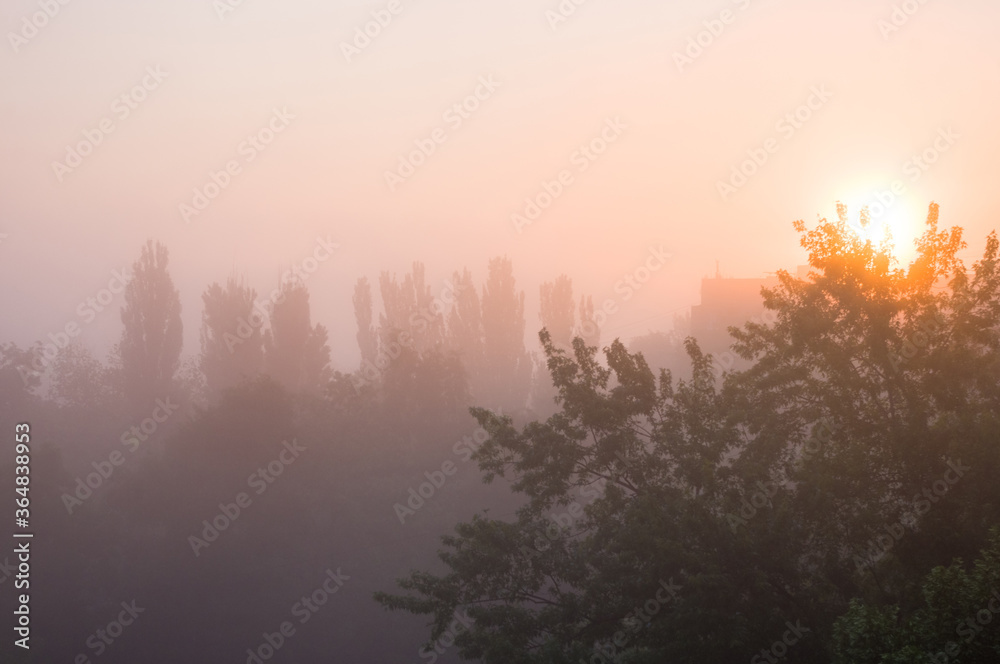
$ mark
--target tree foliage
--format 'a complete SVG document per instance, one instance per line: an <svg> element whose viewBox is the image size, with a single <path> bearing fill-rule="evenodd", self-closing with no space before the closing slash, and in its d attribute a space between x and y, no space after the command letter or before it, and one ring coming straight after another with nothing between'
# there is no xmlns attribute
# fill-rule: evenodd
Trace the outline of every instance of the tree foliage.
<svg viewBox="0 0 1000 664"><path fill-rule="evenodd" d="M264 336L265 362L265 371L292 393L318 394L330 380L330 350L327 344L328 336L326 328L321 324L312 325L308 291L303 283L289 281L281 285L279 298L275 303L270 318L270 324Z"/></svg>
<svg viewBox="0 0 1000 664"><path fill-rule="evenodd" d="M201 335L201 356L200 365L205 377L208 390L216 395L258 375L264 369L264 343L263 326L267 319L267 312L255 309L256 291L247 284L244 279L230 276L224 288L217 282L208 287L202 296L203 304Z"/></svg>
<svg viewBox="0 0 1000 664"><path fill-rule="evenodd" d="M142 409L151 406L155 399L168 395L172 389L174 375L179 367L183 333L179 295L168 272L169 252L165 246L150 240L143 246L140 257L133 265L130 279L125 289L121 318L124 328L119 346L126 392L135 408Z"/></svg>
<svg viewBox="0 0 1000 664"><path fill-rule="evenodd" d="M486 482L505 477L525 501L513 522L477 516L443 539L444 574L416 572L399 582L404 594L377 594L382 605L431 617L431 640L443 633L456 611L467 611L475 623L455 639L463 657L492 662L624 661L722 662L779 657L790 663L828 661L855 640L874 655L861 661L918 661L909 625L941 635L955 627L947 620L970 607L944 590L952 577L961 581L959 566L933 574L921 592L921 579L934 567L973 557L985 545L988 528L1000 524L1000 488L994 478L1000 466L1000 353L1000 267L996 234L988 236L983 257L968 272L957 254L964 246L959 228L939 230L937 205L931 204L917 259L905 269L894 266L890 243L865 240L849 230L846 207L811 230L796 222L813 271L803 280L781 271L777 287L763 290L765 306L776 314L773 324L753 323L732 331L735 351L754 364L746 371L726 372L690 338L685 344L691 367L690 378L676 380L668 370L655 375L640 353L629 353L617 339L599 353L577 337L570 355L543 332L541 338L561 410L547 419L517 428L512 419L481 408L471 411L490 436L475 455ZM636 612L670 579L679 589L636 627ZM922 596L943 609L919 610ZM913 659L878 659L898 651ZM977 577L968 583L982 592L985 582Z"/></svg>

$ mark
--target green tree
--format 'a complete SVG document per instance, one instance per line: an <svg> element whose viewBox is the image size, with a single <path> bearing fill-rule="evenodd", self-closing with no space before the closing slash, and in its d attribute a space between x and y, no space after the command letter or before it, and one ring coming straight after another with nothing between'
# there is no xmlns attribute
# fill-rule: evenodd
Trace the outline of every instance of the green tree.
<svg viewBox="0 0 1000 664"><path fill-rule="evenodd" d="M1000 659L1000 630L996 629L1000 616L1000 530L994 529L988 547L968 570L960 558L948 566L935 567L926 577L920 587L919 603L907 612L897 604L885 606L871 606L858 599L852 601L848 612L836 621L834 628L834 661L838 664L922 664L926 662L960 662L964 664L992 664Z"/></svg>
<svg viewBox="0 0 1000 664"><path fill-rule="evenodd" d="M893 624L892 606L911 607L918 604L920 580L934 567L982 549L990 526L1000 524L999 449L1000 264L996 234L989 235L983 257L969 273L956 255L963 245L960 229L938 230L938 209L932 204L917 258L907 269L894 268L889 241L875 244L852 233L842 205L835 220L822 219L814 230L796 222L813 271L802 280L781 271L778 286L763 292L765 305L776 313L775 322L732 329L736 350L753 365L745 371L727 372L688 338L691 379L675 381L667 370L655 377L640 354L629 353L617 340L604 350L605 366L581 339L575 339L572 356L558 349L544 331L541 338L561 410L544 421L517 428L510 419L479 408L472 412L490 436L475 455L487 482L502 476L526 500L513 523L477 516L444 539L444 575L416 572L399 582L406 595L378 594L383 605L433 617L432 640L442 634L456 610L467 610L475 624L455 639L462 655L490 662L577 662L611 646L624 662L666 661L693 662L745 661L781 650L783 662L828 662L836 644L834 623L857 597L876 626ZM672 578L680 588L676 597L635 628L634 613L662 581Z"/></svg>
<svg viewBox="0 0 1000 664"><path fill-rule="evenodd" d="M725 397L703 383L710 380L709 362L692 346L697 373L704 381L674 384L666 372L657 379L640 355L629 354L617 340L605 352L608 368L597 361L596 350L575 339L573 358L553 345L547 332L540 335L563 410L543 422L535 422L518 431L510 417L475 408L472 413L491 436L476 454L487 481L503 476L527 499L513 523L478 516L446 538L441 558L450 571L441 577L419 571L399 583L410 595L377 595L385 606L433 616L432 640L441 635L456 611L467 611L475 624L455 638L462 656L492 662L576 662L610 650L628 661L725 661L747 649L747 635L779 631L779 616L754 610L762 579L736 563L739 551L721 517L721 488L726 478L720 466L724 453L739 440L738 432L724 417ZM736 572L730 579L722 575L727 560ZM655 619L643 607L655 604Z"/></svg>

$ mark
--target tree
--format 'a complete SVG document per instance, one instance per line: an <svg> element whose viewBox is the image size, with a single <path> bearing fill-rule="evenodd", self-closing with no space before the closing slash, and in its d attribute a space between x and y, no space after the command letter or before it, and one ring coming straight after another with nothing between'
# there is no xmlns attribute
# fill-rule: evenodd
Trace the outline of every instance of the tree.
<svg viewBox="0 0 1000 664"><path fill-rule="evenodd" d="M471 392L473 396L483 393L487 388L490 377L486 374L484 366L484 342L482 312L479 296L470 271L466 267L461 273L455 272L453 278L455 301L448 315L447 326L450 349L459 356L466 375Z"/></svg>
<svg viewBox="0 0 1000 664"><path fill-rule="evenodd" d="M41 381L39 374L30 368L33 357L42 352L38 345L33 349L20 349L16 344L5 342L0 344L0 404L5 412L12 413L29 401L35 396L35 391L40 387Z"/></svg>
<svg viewBox="0 0 1000 664"><path fill-rule="evenodd" d="M1000 633L989 625L1000 610L1000 531L993 529L989 545L969 570L959 558L948 566L935 567L926 577L920 587L920 603L910 610L904 610L897 604L885 606L869 605L858 599L852 600L849 611L835 622L834 629L834 661L838 664L869 664L958 661L964 664L992 664L1000 655Z"/></svg>
<svg viewBox="0 0 1000 664"><path fill-rule="evenodd" d="M575 308L572 289L572 281L567 275L561 275L553 282L544 282L540 287L540 306L539 315L543 328L548 330L555 346L560 348L569 349L571 344L575 325Z"/></svg>
<svg viewBox="0 0 1000 664"><path fill-rule="evenodd" d="M362 365L369 364L373 365L376 360L378 351L378 339L375 328L372 322L373 316L373 307L370 283L366 277L362 277L356 282L353 298L353 304L358 331L356 336L361 356Z"/></svg>
<svg viewBox="0 0 1000 664"><path fill-rule="evenodd" d="M444 320L442 307L426 282L424 265L419 262L414 262L410 273L400 282L386 271L382 272L379 280L384 312L380 316L379 335L382 348L387 350L395 344L411 347L418 355L434 350L439 351L443 349L444 335Z"/></svg>
<svg viewBox="0 0 1000 664"><path fill-rule="evenodd" d="M149 240L143 248L140 257L133 265L131 278L126 286L121 317L124 328L119 346L126 392L133 406L140 411L152 406L156 398L164 398L172 391L174 374L179 367L183 333L179 295L168 272L169 252L164 245Z"/></svg>
<svg viewBox="0 0 1000 664"><path fill-rule="evenodd" d="M581 337L587 346L599 346L600 338L600 328L597 323L594 312L594 308L592 296L581 296L579 308L579 323L577 335Z"/></svg>
<svg viewBox="0 0 1000 664"><path fill-rule="evenodd" d="M73 342L57 356L54 362L51 390L52 396L60 403L78 408L105 409L113 404L120 393L115 388L115 379L112 368L106 366L99 361L81 344Z"/></svg>
<svg viewBox="0 0 1000 664"><path fill-rule="evenodd" d="M201 357L200 366L205 376L207 389L215 396L258 375L264 368L263 326L269 315L255 305L256 291L247 284L244 279L231 274L224 289L218 282L210 285L202 295L203 306L201 334Z"/></svg>
<svg viewBox="0 0 1000 664"><path fill-rule="evenodd" d="M492 662L567 662L618 657L627 662L719 662L778 656L786 662L824 662L855 635L876 649L869 661L920 661L888 658L905 640L879 642L878 632L898 618L939 636L955 628L951 618L968 609L970 593L949 595L942 580L927 586L930 612L912 613L922 602L921 581L929 571L958 557L968 559L987 544L987 529L1000 523L1000 445L1000 324L1000 244L991 233L982 259L968 273L956 255L963 245L960 228L939 231L937 206L931 205L917 258L906 270L892 267L891 244L867 241L850 231L845 207L810 231L796 222L814 272L802 280L781 271L777 287L763 290L765 306L776 313L773 324L753 323L732 331L739 355L754 362L748 370L726 372L690 338L685 342L692 378L675 381L668 370L655 377L641 354L629 353L616 339L604 352L606 366L597 360L597 349L574 339L572 357L555 346L547 332L540 335L561 410L542 422L515 427L512 418L473 408L473 414L490 435L474 456L487 482L504 477L526 500L513 523L477 516L444 539L444 575L416 572L399 582L405 595L377 594L383 606L433 617L432 640L442 634L456 610L467 610L474 624L455 639L462 656ZM652 593L671 579L679 587L667 602ZM637 621L635 607L652 607Z"/></svg>
<svg viewBox="0 0 1000 664"><path fill-rule="evenodd" d="M996 445L1000 366L996 351L1000 346L996 314L1000 309L1000 281L995 233L987 239L984 258L975 265L972 280L956 254L964 245L960 228L938 231L938 206L930 205L926 232L918 242L919 256L907 269L893 269L889 244L874 245L851 232L843 205L836 219L807 232L803 223L796 224L815 270L807 281L779 272L779 287L764 291L765 306L778 312L774 326L749 324L744 331L734 330L736 352L755 364L737 379L747 430L757 442L735 469L770 467L775 481L795 483L799 499L788 507L801 536L824 553L801 564L818 566L846 596L863 591L873 597L903 592L905 582L956 556L971 557L984 543L983 523L1000 523L1000 496L984 474L1000 461ZM958 460L973 467L947 495L925 505L912 497L941 479ZM824 419L836 424L838 444L827 444L803 458L802 447L811 425ZM844 575L845 565L857 573Z"/></svg>
<svg viewBox="0 0 1000 664"><path fill-rule="evenodd" d="M489 264L488 275L481 299L484 340L484 366L486 374L492 378L487 392L478 396L481 402L508 412L516 412L524 408L530 387L532 364L524 342L525 321L524 314L524 291L517 291L510 258L493 258Z"/></svg>
<svg viewBox="0 0 1000 664"><path fill-rule="evenodd" d="M595 319L592 297L581 295L578 316L574 303L571 278L561 274L554 282L544 282L540 288L540 306L539 317L544 329L548 331L555 346L566 351L570 351L573 338L578 337L582 338L587 346L598 346L600 338L600 330ZM532 412L537 414L548 415L552 413L552 405L557 392L548 375L544 357L534 365L530 400Z"/></svg>
<svg viewBox="0 0 1000 664"><path fill-rule="evenodd" d="M545 330L540 336L563 410L543 422L535 422L518 431L510 417L475 408L473 414L490 435L476 455L487 482L503 476L528 500L513 523L477 516L444 539L446 549L440 556L450 570L444 577L418 572L399 583L410 595L376 595L385 606L433 616L432 640L440 637L455 611L467 611L475 624L454 639L463 657L491 662L570 662L622 655L629 661L728 661L737 653L740 630L778 626L777 618L752 611L747 597L760 583L751 575L723 582L717 568L720 551L731 556L735 547L725 542L725 524L712 513L721 496L716 469L725 451L739 439L734 426L712 426L724 420L721 396L694 383L674 387L666 373L658 382L640 355L630 355L617 340L606 350L607 368L598 363L595 350L574 339L574 357L555 347ZM720 619L725 610L756 617L753 626ZM695 359L700 374L710 371L705 357Z"/></svg>
<svg viewBox="0 0 1000 664"><path fill-rule="evenodd" d="M280 295L273 308L269 327L264 338L266 372L291 392L320 393L330 379L330 350L327 344L328 334L326 328L319 324L313 326L311 321L308 291L303 283L288 281L281 285Z"/></svg>

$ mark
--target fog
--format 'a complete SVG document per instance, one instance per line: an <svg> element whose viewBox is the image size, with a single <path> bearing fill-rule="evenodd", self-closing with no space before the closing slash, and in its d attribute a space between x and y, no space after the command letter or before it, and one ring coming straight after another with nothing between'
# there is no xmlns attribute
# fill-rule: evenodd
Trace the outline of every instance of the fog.
<svg viewBox="0 0 1000 664"><path fill-rule="evenodd" d="M998 214L1000 51L994 32L1000 8L993 2L883 2L512 0L507 2L186 0L164 3L111 0L7 0L0 14L6 44L0 53L0 363L4 436L30 422L36 557L31 651L4 637L13 661L140 661L243 662L287 618L298 630L272 661L426 661L445 603L407 604L396 581L416 569L442 575L451 567L435 555L459 523L512 522L582 501L591 519L614 512L618 498L579 475L556 480L571 457L531 424L609 413L579 390L616 400L623 384L661 390L660 368L692 389L709 375L719 411L674 392L657 393L686 414L649 434L694 443L703 433L685 417L703 417L727 444L694 456L720 470L719 485L683 479L685 497L774 467L782 455L768 452L745 466L722 429L738 426L747 445L794 438L829 416L859 444L896 446L896 423L854 427L821 408L785 423L792 406L764 397L781 380L826 380L817 400L869 389L895 404L897 385L848 389L845 374L814 359L775 360L822 338L848 354L877 345L892 368L925 318L952 330L941 358L920 344L903 368L939 379L951 364L969 369L929 397L924 424L954 415L987 439L995 356L989 249ZM490 634L434 654L443 661L577 662L605 635L566 633L575 620L600 621L547 588L562 613L548 625L559 648L533 632L522 650L485 614L462 623L468 634ZM876 593L825 568L824 582L786 580L789 588L830 587L814 650L789 654L790 661L848 661L831 636L850 599L909 602L886 586ZM902 562L911 589L936 565L976 558L995 522L973 510L978 526L931 554ZM98 653L86 638L134 598L149 611ZM326 577L338 589L313 625L291 617L295 597L320 587ZM241 508L232 532L201 552L189 539L231 504ZM885 471L893 489L931 478L941 451L929 444L915 453L924 470ZM654 638L618 661L710 657ZM860 309L891 300L884 327L840 329ZM749 322L789 336L733 338L725 330ZM797 529L805 517L789 517L748 546ZM428 481L436 498L406 514L407 501ZM0 459L1 485L15 487L15 453ZM668 417L637 397L636 423ZM852 313L830 320L817 303L827 296ZM0 573L4 607L18 605L12 580ZM566 588L590 588L562 559ZM646 596L609 569L625 598ZM987 473L994 453L977 449L977 473ZM588 374L587 347L610 378ZM958 352L971 325L979 353ZM663 539L691 544L685 531L665 528ZM625 353L642 353L650 373L631 363ZM463 584L455 606L475 606ZM271 463L288 476L253 475ZM943 237L959 226L967 246ZM743 623L724 637L743 644ZM640 554L621 565L644 567Z"/></svg>
<svg viewBox="0 0 1000 664"><path fill-rule="evenodd" d="M774 1L744 3L587 3L553 29L542 5L520 2L473 10L459 3L406 4L371 45L348 62L340 47L379 4L302 2L293 7L246 1L220 18L211 2L139 3L97 1L67 5L32 39L2 58L3 170L4 280L20 286L2 290L0 305L19 314L8 335L24 345L45 335L152 237L168 244L178 265L188 348L197 345L198 299L201 286L236 270L262 289L307 252L317 235L330 234L343 249L310 283L318 319L330 326L337 365L351 367L350 285L355 276L405 270L414 259L424 261L436 281L465 266L482 274L491 255L511 255L524 285L572 273L579 290L603 299L652 243L663 243L675 261L619 318L623 337L643 333L651 309L687 307L696 301L700 277L713 273L716 259L731 276L756 276L803 262L789 222L831 213L837 199L859 201L903 178L916 228L929 201L941 203L947 217L982 234L996 209L983 195L996 174L994 117L998 53L987 33L995 8L985 1L927 7L884 40L876 21L890 17L893 5L856 2L802 6ZM562 169L573 169L577 181L529 228L518 234L509 218ZM447 129L447 140L405 184L390 192L383 175L437 126ZM782 147L739 192L723 202L715 184L772 135ZM208 208L185 223L177 208L232 158L244 169ZM614 116L629 126L586 173L577 173L569 158ZM115 131L60 182L52 166L104 118L113 119ZM940 126L964 136L914 183L902 172L904 161L931 145ZM825 85L833 97L790 139L781 138L774 125L806 100L813 85ZM673 56L727 7L735 16L725 32L680 72ZM238 145L267 124L276 107L297 117L251 163ZM441 116L474 92L480 76L492 76L500 86L455 130ZM159 67L166 77L122 120L111 106L146 77L146 67ZM36 4L9 2L7 27L14 32ZM95 328L87 343L105 342Z"/></svg>

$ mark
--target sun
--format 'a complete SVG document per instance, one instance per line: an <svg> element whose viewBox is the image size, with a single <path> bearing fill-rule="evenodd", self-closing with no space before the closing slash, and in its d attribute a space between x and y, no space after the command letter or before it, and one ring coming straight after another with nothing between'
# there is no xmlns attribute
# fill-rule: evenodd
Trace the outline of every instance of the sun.
<svg viewBox="0 0 1000 664"><path fill-rule="evenodd" d="M891 191L872 188L860 193L855 193L842 199L848 208L848 218L852 228L859 236L875 243L881 242L888 232L893 245L893 253L902 265L906 265L916 257L917 252L913 242L922 231L922 222L917 205L905 193L897 194ZM869 223L867 227L862 227L860 221L861 212L867 206L869 213Z"/></svg>

